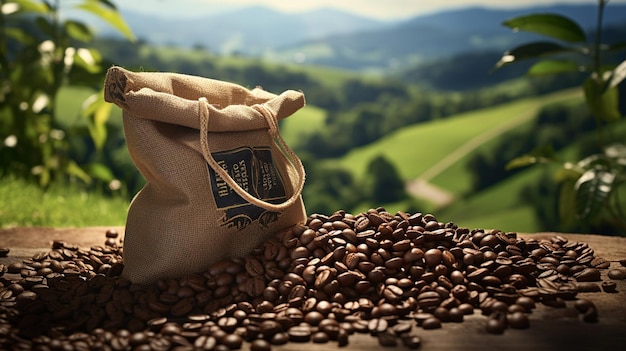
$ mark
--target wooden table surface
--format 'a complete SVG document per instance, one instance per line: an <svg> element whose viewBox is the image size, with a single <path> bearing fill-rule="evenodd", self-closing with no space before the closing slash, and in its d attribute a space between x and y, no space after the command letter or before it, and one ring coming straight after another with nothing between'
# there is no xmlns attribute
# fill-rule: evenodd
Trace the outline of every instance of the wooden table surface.
<svg viewBox="0 0 626 351"><path fill-rule="evenodd" d="M566 308L558 309L540 305L529 315L531 325L529 329L522 330L508 329L501 335L487 334L484 330L485 317L478 312L471 316L466 316L464 323L444 323L441 329L431 330L413 329L422 341L421 350L536 350L626 350L626 280L617 281L617 293L579 293L578 298L589 299L595 303L599 312L599 321L595 323L584 323L573 306L573 301L568 301ZM54 240L62 240L84 248L103 244L105 239L104 233L109 227L61 229L41 228L13 228L0 230L0 247L7 247L11 250L7 257L0 257L0 263L8 264L32 257L36 253L49 250ZM619 260L626 259L626 238L576 234L558 234L572 241L586 242L594 249L597 255L611 262L611 268L619 266ZM382 349L376 338L363 334L350 335L349 346L339 348L336 343L321 344L307 343L292 343L282 346L274 346L272 350L327 350L331 349L354 350L377 350ZM523 238L551 238L556 233L537 233L535 234L519 234ZM396 348L384 348L388 350L406 350L400 346ZM112 227L122 234L124 228ZM603 270L602 278L606 279L607 270Z"/></svg>

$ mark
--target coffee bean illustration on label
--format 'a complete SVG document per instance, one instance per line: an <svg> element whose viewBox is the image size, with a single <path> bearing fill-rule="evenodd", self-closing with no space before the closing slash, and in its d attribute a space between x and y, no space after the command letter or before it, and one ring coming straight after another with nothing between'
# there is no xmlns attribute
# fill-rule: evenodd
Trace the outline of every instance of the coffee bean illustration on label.
<svg viewBox="0 0 626 351"><path fill-rule="evenodd" d="M211 154L217 162L241 188L253 196L270 203L279 203L286 200L286 193L283 181L273 161L270 148L260 147L245 147L237 149L213 153ZM208 167L213 196L218 209L224 211L224 216L221 221L223 226L240 230L246 227L256 220L264 227L277 220L279 213L266 210L251 204L240 196L212 169Z"/></svg>

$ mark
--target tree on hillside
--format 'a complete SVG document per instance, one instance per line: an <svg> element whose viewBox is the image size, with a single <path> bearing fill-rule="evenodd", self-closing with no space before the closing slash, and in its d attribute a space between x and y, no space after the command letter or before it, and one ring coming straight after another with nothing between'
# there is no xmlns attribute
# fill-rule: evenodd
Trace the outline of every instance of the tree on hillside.
<svg viewBox="0 0 626 351"><path fill-rule="evenodd" d="M402 200L406 198L406 194L404 186L404 182L401 178L394 165L383 156L380 155L372 159L367 168L368 178L372 185L367 188L371 191L370 197L375 203L380 204L390 203Z"/></svg>

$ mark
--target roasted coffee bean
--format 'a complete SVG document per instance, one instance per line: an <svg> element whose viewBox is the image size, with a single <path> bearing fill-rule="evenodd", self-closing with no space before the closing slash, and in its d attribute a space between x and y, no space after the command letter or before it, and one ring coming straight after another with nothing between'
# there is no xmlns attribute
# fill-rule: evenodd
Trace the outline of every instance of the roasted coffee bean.
<svg viewBox="0 0 626 351"><path fill-rule="evenodd" d="M403 291L400 287L394 285L390 285L384 288L382 295L389 302L394 303L398 301L402 298L404 292Z"/></svg>
<svg viewBox="0 0 626 351"><path fill-rule="evenodd" d="M402 335L406 333L408 333L412 330L412 326L410 323L406 322L400 322L402 323L398 323L391 328L394 334L397 335Z"/></svg>
<svg viewBox="0 0 626 351"><path fill-rule="evenodd" d="M243 338L240 335L234 334L229 334L227 335L221 339L221 342L231 350L240 349L243 342Z"/></svg>
<svg viewBox="0 0 626 351"><path fill-rule="evenodd" d="M263 339L254 339L250 345L250 350L253 351L270 351L271 349L271 344L267 341Z"/></svg>
<svg viewBox="0 0 626 351"><path fill-rule="evenodd" d="M456 307L454 307L449 310L449 319L451 322L455 322L458 323L463 322L464 318L464 314L462 310Z"/></svg>
<svg viewBox="0 0 626 351"><path fill-rule="evenodd" d="M315 343L326 343L330 340L329 335L322 331L319 331L312 334L311 339L312 342Z"/></svg>
<svg viewBox="0 0 626 351"><path fill-rule="evenodd" d="M298 325L292 327L287 331L289 340L295 342L307 342L310 340L312 332L310 327L303 325Z"/></svg>
<svg viewBox="0 0 626 351"><path fill-rule="evenodd" d="M600 286L596 283L592 282L578 282L575 284L578 291L581 292L597 292L601 291L601 290Z"/></svg>
<svg viewBox="0 0 626 351"><path fill-rule="evenodd" d="M543 304L554 308L563 308L567 307L565 302L562 298L558 297L553 297L555 298L543 298L542 301Z"/></svg>
<svg viewBox="0 0 626 351"><path fill-rule="evenodd" d="M194 306L194 299L193 297L189 297L179 301L172 306L170 310L170 313L174 316L179 317L184 316L188 314L193 310Z"/></svg>
<svg viewBox="0 0 626 351"><path fill-rule="evenodd" d="M601 275L600 271L596 268L586 268L579 272L575 274L574 273L574 278L579 282L589 282L600 281L601 279Z"/></svg>
<svg viewBox="0 0 626 351"><path fill-rule="evenodd" d="M613 281L606 280L608 281L602 281L601 286L603 291L609 293L614 293L618 290L616 290L617 284Z"/></svg>
<svg viewBox="0 0 626 351"><path fill-rule="evenodd" d="M608 271L607 275L610 279L617 280L621 280L626 278L626 273L619 269L612 269Z"/></svg>
<svg viewBox="0 0 626 351"><path fill-rule="evenodd" d="M198 349L201 350L213 350L217 344L217 340L212 336L208 335L200 335L195 340L193 346Z"/></svg>
<svg viewBox="0 0 626 351"><path fill-rule="evenodd" d="M591 308L594 308L595 310L595 305L590 301L585 299L581 299L576 301L574 305L574 306L580 313L584 313Z"/></svg>
<svg viewBox="0 0 626 351"><path fill-rule="evenodd" d="M433 314L436 318L445 323L450 321L450 311L448 311L448 309L444 307L437 307L433 312Z"/></svg>
<svg viewBox="0 0 626 351"><path fill-rule="evenodd" d="M517 304L513 304L508 306L507 312L510 313L519 312L530 313L531 311L526 309L526 308L521 305Z"/></svg>
<svg viewBox="0 0 626 351"><path fill-rule="evenodd" d="M463 303L459 305L458 308L464 315L469 315L473 313L474 307L469 303Z"/></svg>
<svg viewBox="0 0 626 351"><path fill-rule="evenodd" d="M305 315L304 320L307 323L313 326L317 326L324 318L324 315L318 311L310 311Z"/></svg>
<svg viewBox="0 0 626 351"><path fill-rule="evenodd" d="M435 291L426 291L424 292L419 294L417 298L417 301L420 307L424 309L433 309L437 306L438 306L441 301L441 295Z"/></svg>
<svg viewBox="0 0 626 351"><path fill-rule="evenodd" d="M487 333L494 334L501 334L505 331L506 327L506 322L499 318L493 318L491 317L487 319L485 326L485 330Z"/></svg>
<svg viewBox="0 0 626 351"><path fill-rule="evenodd" d="M426 319L421 323L421 327L425 329L436 329L441 328L442 324L441 325L441 320L435 317L431 317Z"/></svg>
<svg viewBox="0 0 626 351"><path fill-rule="evenodd" d="M511 328L518 329L525 329L529 327L530 325L528 317L524 312L517 311L507 315L507 320L508 324Z"/></svg>
<svg viewBox="0 0 626 351"><path fill-rule="evenodd" d="M434 267L438 264L441 263L442 257L443 259L443 254L441 250L435 248L427 250L424 254L424 260L426 264L430 267Z"/></svg>
<svg viewBox="0 0 626 351"><path fill-rule="evenodd" d="M233 333L236 328L238 324L238 322L236 318L232 317L223 317L217 320L217 325L223 330L228 333Z"/></svg>
<svg viewBox="0 0 626 351"><path fill-rule="evenodd" d="M362 320L364 319L357 318L356 320L351 323L352 324L352 328L355 332L362 333L368 333L369 331L369 322L366 320Z"/></svg>
<svg viewBox="0 0 626 351"><path fill-rule="evenodd" d="M515 304L522 306L528 312L529 312L534 309L535 309L535 300L529 297L525 296L519 296L516 301L515 299Z"/></svg>
<svg viewBox="0 0 626 351"><path fill-rule="evenodd" d="M395 257L390 259L389 259L385 262L385 266L386 268L391 270L395 270L399 269L404 266L404 260L400 257Z"/></svg>
<svg viewBox="0 0 626 351"><path fill-rule="evenodd" d="M349 343L349 334L346 329L340 329L337 338L337 342L339 347L343 347L348 345Z"/></svg>
<svg viewBox="0 0 626 351"><path fill-rule="evenodd" d="M264 266L263 265L260 260L251 256L247 256L249 257L246 257L246 271L249 275L254 276L262 276L265 272Z"/></svg>
<svg viewBox="0 0 626 351"><path fill-rule="evenodd" d="M387 320L379 318L374 318L369 321L368 325L368 329L371 335L376 335L383 332L387 330L388 326L388 324Z"/></svg>
<svg viewBox="0 0 626 351"><path fill-rule="evenodd" d="M594 323L598 322L598 314L597 310L593 305L583 313L583 321L587 323Z"/></svg>
<svg viewBox="0 0 626 351"><path fill-rule="evenodd" d="M382 332L377 334L378 340L380 345L384 347L393 347L397 346L397 341L396 336L388 332Z"/></svg>
<svg viewBox="0 0 626 351"><path fill-rule="evenodd" d="M610 267L610 262L601 257L594 257L591 261L590 263L591 265L592 266L599 269L606 269Z"/></svg>
<svg viewBox="0 0 626 351"><path fill-rule="evenodd" d="M421 345L421 339L416 335L404 335L406 336L402 336L402 344L409 349L419 349Z"/></svg>

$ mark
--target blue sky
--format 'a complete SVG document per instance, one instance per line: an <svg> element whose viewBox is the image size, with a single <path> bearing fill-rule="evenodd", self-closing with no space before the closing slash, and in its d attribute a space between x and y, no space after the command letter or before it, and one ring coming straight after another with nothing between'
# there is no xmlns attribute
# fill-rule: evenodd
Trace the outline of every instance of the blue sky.
<svg viewBox="0 0 626 351"><path fill-rule="evenodd" d="M121 8L166 17L181 17L198 16L229 11L245 6L256 5L265 5L284 12L300 12L320 8L334 8L359 14L368 17L384 20L390 20L406 18L447 9L471 6L485 6L503 8L525 7L532 5L545 5L559 3L588 3L595 4L598 0L287 0L151 0L139 0L125 1L119 0L114 2ZM626 0L611 0L609 4L614 3L626 3Z"/></svg>

